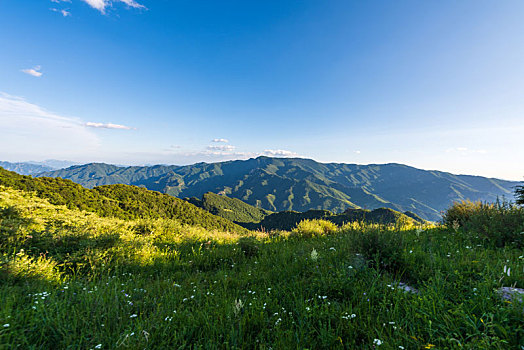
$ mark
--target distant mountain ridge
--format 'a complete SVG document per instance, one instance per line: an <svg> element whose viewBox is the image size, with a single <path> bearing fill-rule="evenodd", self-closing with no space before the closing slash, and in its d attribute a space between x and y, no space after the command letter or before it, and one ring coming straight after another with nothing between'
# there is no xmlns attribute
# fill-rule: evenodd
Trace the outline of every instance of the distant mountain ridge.
<svg viewBox="0 0 524 350"><path fill-rule="evenodd" d="M18 162L14 162L0 161L0 167L10 171L13 171L19 174L24 175L35 175L39 173L52 171L63 168L69 167L76 164L75 162L49 159L50 160L38 161Z"/></svg>
<svg viewBox="0 0 524 350"><path fill-rule="evenodd" d="M60 177L71 180L89 188L111 184L128 184L143 187L182 198L187 197L200 197L207 192L222 193L260 208L272 211L294 210L303 212L312 209L320 209L340 213L349 208L374 209L384 207L402 212L410 211L427 220L440 220L440 212L451 205L453 201L470 199L491 202L502 196L513 199L513 191L518 182L466 175L455 175L447 172L423 170L400 164L375 164L365 165L334 163L320 163L310 159L257 157L247 160L239 160L215 163L200 163L184 166L166 165L121 167L102 163L91 163L39 174L36 176Z"/></svg>
<svg viewBox="0 0 524 350"><path fill-rule="evenodd" d="M19 174L24 175L34 175L39 173L52 171L56 169L52 167L44 165L25 162L12 162L0 161L0 167L10 171L13 171Z"/></svg>

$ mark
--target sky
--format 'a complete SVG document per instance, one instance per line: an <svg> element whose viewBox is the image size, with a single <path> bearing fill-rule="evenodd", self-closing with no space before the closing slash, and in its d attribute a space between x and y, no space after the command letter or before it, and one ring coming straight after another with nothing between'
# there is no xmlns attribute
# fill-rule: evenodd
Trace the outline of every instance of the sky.
<svg viewBox="0 0 524 350"><path fill-rule="evenodd" d="M0 0L0 161L39 161L50 159L121 164L187 164L266 156L311 158L321 162L356 163L401 163L421 168L523 181L524 171L524 1L328 1L112 0Z"/></svg>

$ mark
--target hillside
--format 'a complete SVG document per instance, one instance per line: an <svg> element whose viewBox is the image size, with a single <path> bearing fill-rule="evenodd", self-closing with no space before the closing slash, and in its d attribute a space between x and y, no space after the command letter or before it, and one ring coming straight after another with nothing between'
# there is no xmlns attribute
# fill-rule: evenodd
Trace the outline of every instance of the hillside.
<svg viewBox="0 0 524 350"><path fill-rule="evenodd" d="M114 218L53 204L28 192L0 187L0 349L106 349L119 348L142 349L222 348L243 349L345 349L392 349L455 349L519 349L523 346L522 303L505 299L498 291L502 287L524 287L522 249L508 237L500 248L495 244L497 221L488 227L488 236L479 236L479 231L441 227L413 230L379 227L328 227L321 221L311 221L291 232L237 234L188 226L171 219L146 219L151 231L146 234L136 231L145 221ZM512 227L515 237L522 228ZM60 182L67 188L71 182Z"/></svg>
<svg viewBox="0 0 524 350"><path fill-rule="evenodd" d="M418 225L428 223L415 214L410 212L402 213L389 208L380 208L372 210L358 209L348 209L338 215L327 210L309 210L305 212L285 211L274 213L252 206L238 199L212 193L209 192L203 195L202 199L192 198L184 199L202 208L215 215L223 217L251 230L261 230L265 231L278 230L291 230L297 226L301 221L306 220L321 219L330 221L339 226L352 222L367 223L374 223L388 225Z"/></svg>
<svg viewBox="0 0 524 350"><path fill-rule="evenodd" d="M208 192L203 195L201 199L193 197L184 199L189 202L213 214L237 223L258 223L272 212L252 206L238 199L216 194L211 192Z"/></svg>
<svg viewBox="0 0 524 350"><path fill-rule="evenodd" d="M122 185L108 185L87 189L69 180L48 177L36 178L20 175L0 168L0 185L19 190L35 192L41 198L47 199L54 205L65 205L71 209L78 209L93 212L106 217L113 217L123 219L154 219L159 218L174 219L183 224L202 227L211 230L215 230L246 232L246 230L230 221L214 215L187 202L174 197L134 186Z"/></svg>
<svg viewBox="0 0 524 350"><path fill-rule="evenodd" d="M307 159L259 157L255 159L211 163L201 163L185 166L171 166L161 165L146 167L121 167L105 164L87 164L45 173L38 176L46 176L66 178L90 188L101 185L120 183L141 186L178 197L200 197L208 192L223 193L257 207L273 211L293 210L302 212L312 209L329 210L338 214L349 208L375 209L385 207L402 212L412 212L426 220L438 221L441 217L441 212L450 206L452 202L466 199L492 202L501 197L513 198L513 189L517 182L466 175L456 175L444 172L423 170L399 164L365 165L330 163L326 164Z"/></svg>

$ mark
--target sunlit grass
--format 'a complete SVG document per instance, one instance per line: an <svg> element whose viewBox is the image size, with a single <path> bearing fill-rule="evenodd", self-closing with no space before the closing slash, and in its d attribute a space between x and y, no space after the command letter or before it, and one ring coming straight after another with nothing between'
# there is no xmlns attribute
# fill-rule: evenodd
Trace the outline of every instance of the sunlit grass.
<svg viewBox="0 0 524 350"><path fill-rule="evenodd" d="M524 259L522 250L510 244L502 247L486 244L486 238L473 232L441 227L399 228L376 225L350 224L343 227L327 227L323 222L307 222L292 232L254 232L248 235L212 231L181 225L173 220L124 221L50 205L45 201L17 191L2 189L0 197L1 272L0 277L0 348L178 348L258 348L262 349L305 348L348 348L421 349L426 348L519 349L523 344L522 304L504 302L495 291L502 286L524 287ZM406 292L400 282L415 288L419 293Z"/></svg>

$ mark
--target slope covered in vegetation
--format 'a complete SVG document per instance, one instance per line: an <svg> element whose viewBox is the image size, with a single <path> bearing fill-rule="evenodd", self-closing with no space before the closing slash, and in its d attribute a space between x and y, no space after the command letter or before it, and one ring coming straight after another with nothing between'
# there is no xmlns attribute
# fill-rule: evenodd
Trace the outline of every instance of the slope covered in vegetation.
<svg viewBox="0 0 524 350"><path fill-rule="evenodd" d="M255 207L235 198L230 198L224 195L220 195L210 192L203 194L201 199L194 197L184 199L189 202L213 214L237 223L258 223L268 215L272 212L259 208Z"/></svg>
<svg viewBox="0 0 524 350"><path fill-rule="evenodd" d="M7 348L169 348L283 348L419 349L428 348L517 349L524 345L524 327L522 323L522 303L502 299L496 291L501 286L524 287L522 250L507 240L500 247L491 240L460 227L410 230L351 224L343 227L330 226L320 221L304 222L291 233L253 234L249 237L232 233L213 232L164 219L146 220L153 229L148 234L137 234L135 227L145 222L101 217L95 214L52 205L30 193L0 187L0 348Z"/></svg>
<svg viewBox="0 0 524 350"><path fill-rule="evenodd" d="M116 217L123 219L137 219L160 218L176 219L182 223L205 228L210 230L214 229L228 231L242 231L246 230L228 220L213 215L193 205L182 200L168 195L138 187L125 185L110 185L97 187L93 189L87 189L71 181L58 178L34 178L30 176L23 176L0 168L0 185L6 186L25 191L34 191L39 197L48 199L52 204L65 205L69 207L96 213L102 216Z"/></svg>
<svg viewBox="0 0 524 350"><path fill-rule="evenodd" d="M309 159L260 157L255 159L231 161L210 164L200 163L184 166L119 167L106 164L87 164L42 174L46 176L67 178L90 188L102 185L120 183L141 186L182 198L200 197L208 192L223 193L259 208L274 211L306 211L312 209L329 210L339 214L349 208L374 209L384 207L403 212L410 211L427 220L438 221L441 217L441 213L455 201L465 200L494 202L498 196L513 197L514 182L476 176L458 175L437 171L427 171L400 164L375 164L367 165L328 163L320 163Z"/></svg>

